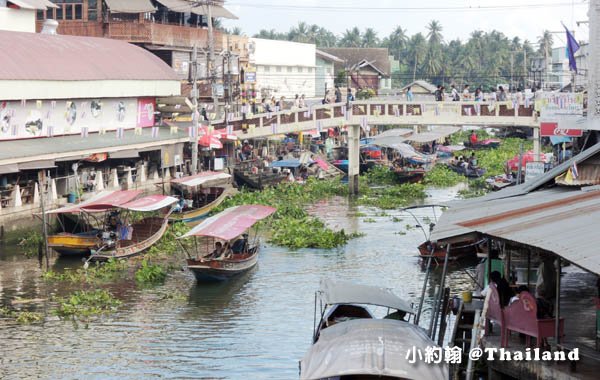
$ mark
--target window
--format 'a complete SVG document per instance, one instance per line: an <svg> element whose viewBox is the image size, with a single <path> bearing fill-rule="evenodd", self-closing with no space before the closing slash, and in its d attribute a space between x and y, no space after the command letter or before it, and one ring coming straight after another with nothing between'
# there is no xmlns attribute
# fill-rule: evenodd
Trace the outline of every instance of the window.
<svg viewBox="0 0 600 380"><path fill-rule="evenodd" d="M289 66L288 65L287 70L288 73L292 73L292 68L293 67Z"/></svg>
<svg viewBox="0 0 600 380"><path fill-rule="evenodd" d="M59 7L55 9L48 9L46 16L48 18L54 18L57 20L84 20L84 15L83 10L84 0L54 0L53 2ZM88 11L88 16L90 13L95 21L97 12L97 0L90 0L88 3L89 6Z"/></svg>
<svg viewBox="0 0 600 380"><path fill-rule="evenodd" d="M264 66L264 72L270 72L270 66Z"/></svg>
<svg viewBox="0 0 600 380"><path fill-rule="evenodd" d="M277 66L276 68L276 72L281 72L282 71L282 67L281 66Z"/></svg>
<svg viewBox="0 0 600 380"><path fill-rule="evenodd" d="M37 13L37 17L36 15L37 20L44 20L44 11L42 10L38 10Z"/></svg>
<svg viewBox="0 0 600 380"><path fill-rule="evenodd" d="M303 73L303 67L298 67L298 73Z"/></svg>
<svg viewBox="0 0 600 380"><path fill-rule="evenodd" d="M312 73L313 72L313 68L311 67L308 68L308 73Z"/></svg>

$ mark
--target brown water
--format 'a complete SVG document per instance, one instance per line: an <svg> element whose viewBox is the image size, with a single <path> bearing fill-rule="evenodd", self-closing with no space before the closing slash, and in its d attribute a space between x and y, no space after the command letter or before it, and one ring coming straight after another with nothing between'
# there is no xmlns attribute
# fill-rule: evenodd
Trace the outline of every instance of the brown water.
<svg viewBox="0 0 600 380"><path fill-rule="evenodd" d="M59 320L50 313L51 306L47 300L56 294L64 294L73 289L66 289L63 284L48 285L40 277L37 259L24 259L16 247L0 246L0 304L6 304L18 297L25 299L43 299L21 307L46 313L46 319L42 324L22 325L6 319L0 319L0 377L4 379L104 379L108 378L137 379L167 378L184 379L298 379L298 361L310 347L313 324L314 294L321 278L334 278L393 288L395 292L418 305L424 274L417 256L416 246L424 240L423 231L413 228L407 231L406 224L415 224L408 215L395 211L387 211L385 216L378 210L352 206L345 199L334 199L313 205L311 211L319 215L331 225L351 231L362 231L366 236L353 240L343 248L331 250L306 249L294 251L266 244L261 253L258 267L243 277L228 283L198 286L189 272L183 270L170 275L165 284L151 289L140 289L130 283L117 283L110 289L123 303L118 312L101 318L87 326ZM449 274L449 284L454 292L472 287L470 280L463 270L454 268ZM451 190L434 190L426 203L438 203L455 197L456 192ZM82 262L53 259L52 267L79 266ZM426 295L426 309L432 302L433 290L429 289ZM420 326L428 327L429 312L425 312ZM430 211L420 210L417 215L433 218ZM439 282L441 267L433 274L434 283ZM404 218L399 222L392 221L393 216ZM359 211L368 216L356 216Z"/></svg>

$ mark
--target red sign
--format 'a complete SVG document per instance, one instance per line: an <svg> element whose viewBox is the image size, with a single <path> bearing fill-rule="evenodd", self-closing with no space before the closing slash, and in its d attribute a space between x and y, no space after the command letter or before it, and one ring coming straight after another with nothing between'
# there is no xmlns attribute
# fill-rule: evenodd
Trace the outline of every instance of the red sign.
<svg viewBox="0 0 600 380"><path fill-rule="evenodd" d="M540 125L541 136L555 136L576 137L580 137L583 135L583 131L578 129L569 129L559 128L558 123L554 122L542 122Z"/></svg>
<svg viewBox="0 0 600 380"><path fill-rule="evenodd" d="M137 117L137 127L150 127L154 126L154 113L156 108L155 105L155 98L138 98Z"/></svg>

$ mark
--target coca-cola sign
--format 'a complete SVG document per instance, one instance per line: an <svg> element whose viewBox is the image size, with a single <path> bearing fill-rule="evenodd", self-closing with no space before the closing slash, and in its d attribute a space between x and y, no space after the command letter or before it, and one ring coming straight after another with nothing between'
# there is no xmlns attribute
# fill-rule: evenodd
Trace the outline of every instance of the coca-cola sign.
<svg viewBox="0 0 600 380"><path fill-rule="evenodd" d="M579 129L571 129L559 128L558 123L554 122L542 122L540 125L540 132L541 136L557 136L578 137L582 137L583 131Z"/></svg>

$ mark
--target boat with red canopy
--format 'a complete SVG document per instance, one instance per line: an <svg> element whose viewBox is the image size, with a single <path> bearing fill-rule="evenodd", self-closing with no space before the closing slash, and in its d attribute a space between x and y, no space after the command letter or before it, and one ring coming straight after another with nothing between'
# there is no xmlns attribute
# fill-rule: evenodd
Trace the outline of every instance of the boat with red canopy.
<svg viewBox="0 0 600 380"><path fill-rule="evenodd" d="M250 241L247 231L257 223L273 214L276 210L275 208L261 205L243 205L229 208L224 211L205 220L179 239L194 237L195 257L191 255L187 248L182 244L188 255L187 266L192 271L199 282L214 281L222 281L241 274L250 270L257 264L260 245L260 243L255 233L254 240ZM204 238L204 242L198 243L198 238Z"/></svg>
<svg viewBox="0 0 600 380"><path fill-rule="evenodd" d="M90 260L99 261L105 261L111 258L128 258L140 253L154 245L164 234L168 226L169 217L173 205L177 202L177 198L161 195L150 195L121 205L111 212L110 219L110 224L117 231L114 237L103 232L103 246L96 251L92 251ZM142 219L136 219L141 215Z"/></svg>
<svg viewBox="0 0 600 380"><path fill-rule="evenodd" d="M106 212L129 202L138 197L143 192L135 190L125 191L104 191L83 202L45 212L48 216L56 215L61 232L47 236L47 245L63 256L76 256L89 255L92 250L96 250L102 247L102 232L108 230Z"/></svg>

